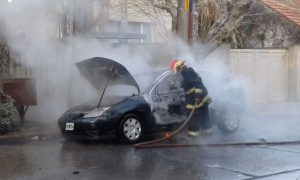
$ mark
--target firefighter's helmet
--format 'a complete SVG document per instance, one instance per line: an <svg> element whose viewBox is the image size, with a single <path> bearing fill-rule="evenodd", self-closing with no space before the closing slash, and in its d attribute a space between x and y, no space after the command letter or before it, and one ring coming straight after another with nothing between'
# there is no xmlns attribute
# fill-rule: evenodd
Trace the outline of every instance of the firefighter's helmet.
<svg viewBox="0 0 300 180"><path fill-rule="evenodd" d="M184 61L178 60L172 60L170 64L170 69L172 72L177 73L179 69L183 67L184 65Z"/></svg>

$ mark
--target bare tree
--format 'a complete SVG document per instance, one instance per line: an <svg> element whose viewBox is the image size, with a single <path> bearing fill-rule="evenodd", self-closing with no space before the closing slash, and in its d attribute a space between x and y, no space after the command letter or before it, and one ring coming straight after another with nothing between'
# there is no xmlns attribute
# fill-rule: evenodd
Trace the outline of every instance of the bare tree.
<svg viewBox="0 0 300 180"><path fill-rule="evenodd" d="M234 39L233 37L237 34L236 30L239 26L243 19L245 15L243 14L247 8L248 8L252 1L248 0L241 1L237 0L196 0L194 4L195 7L194 18L195 16L194 31L196 39L206 42L213 41L226 42L230 39ZM159 19L161 17L157 16L157 12L165 11L171 16L172 20L172 31L175 32L177 28L177 20L178 0L132 0L132 5L131 3L132 8L136 8L138 11L150 16L154 16Z"/></svg>
<svg viewBox="0 0 300 180"><path fill-rule="evenodd" d="M143 16L147 17L152 21L160 28L162 33L163 33L163 36L168 37L170 36L170 29L167 25L167 21L165 17L170 16L170 17L172 21L172 25L171 30L175 32L176 28L177 19L176 18L177 14L176 5L177 0L167 0L166 3L165 3L160 0L125 0L127 1L121 0L113 0L112 2L113 6L116 10L116 11L120 12L126 7L128 15L129 14L134 12L134 16Z"/></svg>
<svg viewBox="0 0 300 180"><path fill-rule="evenodd" d="M213 48L223 43L230 43L232 48L250 48L273 47L287 47L291 44L299 42L300 28L272 10L259 1L247 0L194 0L194 26L193 31L195 40L215 44ZM175 32L177 28L177 15L178 5L178 0L135 0L133 6L137 7L142 12L147 15L153 16L157 12L164 11L169 14L172 19L172 31ZM145 11L145 3L149 7L153 7L153 11Z"/></svg>
<svg viewBox="0 0 300 180"><path fill-rule="evenodd" d="M208 19L212 23L208 23L204 24L199 20L199 29L203 31L198 31L199 36L203 41L207 41L228 42L226 43L232 42L237 45L240 37L240 32L236 31L241 24L247 14L247 10L251 5L252 1L247 0L241 1L238 0L224 1L221 0L215 3L216 8L211 5L206 5L202 3L199 3L200 7L199 9L200 13L203 12L203 7L207 6L211 7L210 10L214 18L210 18L210 17L206 15L200 16L200 20L203 19ZM219 12L215 13L215 9L219 9Z"/></svg>

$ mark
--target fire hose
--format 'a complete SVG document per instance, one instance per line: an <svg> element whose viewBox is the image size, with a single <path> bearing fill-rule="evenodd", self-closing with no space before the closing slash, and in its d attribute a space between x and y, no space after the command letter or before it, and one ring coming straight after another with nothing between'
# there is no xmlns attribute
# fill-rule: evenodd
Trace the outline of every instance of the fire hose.
<svg viewBox="0 0 300 180"><path fill-rule="evenodd" d="M134 145L135 148L153 148L164 145L162 144L157 144L163 142L170 139L181 131L186 125L190 120L195 111L195 108L193 108L186 120L183 122L181 126L170 134L167 133L164 137L149 141L140 143ZM170 144L164 144L165 148L166 147L170 146ZM177 145L179 145L178 143Z"/></svg>
<svg viewBox="0 0 300 180"><path fill-rule="evenodd" d="M278 141L268 142L264 141L260 142L243 142L231 143L201 144L159 144L166 141L170 139L181 131L186 125L190 120L193 114L194 114L195 108L192 110L187 118L180 127L171 133L167 133L164 137L153 140L140 143L134 145L134 147L138 149L151 148L169 148L188 147L216 147L235 146L245 146L274 145L287 145L300 144L300 140L288 141Z"/></svg>

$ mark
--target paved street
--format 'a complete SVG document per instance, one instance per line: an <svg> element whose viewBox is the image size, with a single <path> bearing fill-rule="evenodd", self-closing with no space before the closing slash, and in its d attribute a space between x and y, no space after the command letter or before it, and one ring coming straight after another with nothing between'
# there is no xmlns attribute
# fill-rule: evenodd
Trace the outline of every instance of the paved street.
<svg viewBox="0 0 300 180"><path fill-rule="evenodd" d="M300 0L28 0L0 0L0 180L272 180L300 180ZM188 118L190 131L198 127L192 120L202 115L202 129L209 127L208 117L212 117L213 133L209 136L210 128L195 138L187 137L188 126L181 131L152 133L159 129L169 130L186 117L182 112L187 110L195 115ZM126 144L120 142L158 141L165 138L163 142L138 148L133 144ZM103 135L102 140L95 141L70 140L63 137L78 137L82 135L92 139ZM103 139L111 135L117 135L119 139Z"/></svg>
<svg viewBox="0 0 300 180"><path fill-rule="evenodd" d="M129 145L121 145L111 141L105 141L94 143L88 143L72 142L66 141L59 136L40 137L27 142L21 142L3 143L1 146L0 163L0 179L148 179L170 179L174 180L189 179L226 179L230 180L239 179L300 179L300 145L254 146L243 146L176 148L154 149L135 149ZM290 103L288 104L274 104L264 108L260 107L253 108L244 115L240 129L234 134L225 136L219 133L217 129L214 129L214 135L210 137L204 137L191 141L182 143L219 143L275 141L276 142L284 141L299 140L299 134L300 126L298 125L300 120L299 103Z"/></svg>

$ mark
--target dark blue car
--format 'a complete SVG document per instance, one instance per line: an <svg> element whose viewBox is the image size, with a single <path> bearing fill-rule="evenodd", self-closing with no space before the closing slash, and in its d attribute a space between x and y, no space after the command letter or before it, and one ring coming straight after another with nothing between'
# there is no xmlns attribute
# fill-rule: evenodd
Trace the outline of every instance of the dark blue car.
<svg viewBox="0 0 300 180"><path fill-rule="evenodd" d="M124 66L112 60L100 57L96 57L79 62L76 64L82 76L88 80L99 92L99 97L95 97L94 101L72 108L67 111L59 118L58 123L63 134L66 138L85 139L96 139L110 137L116 137L126 143L135 143L141 141L146 135L163 131L170 130L185 120L186 115L184 108L184 94L183 90L180 86L180 77L171 73L168 71L164 72L142 93L136 81ZM229 106L217 101L211 105L211 117L216 123L221 131L225 133L235 132L239 125L239 121L243 108L243 96L240 102L233 104L228 108ZM129 86L136 91L128 96L118 96L106 88L111 86L118 86L119 91L127 92ZM233 87L237 92L233 96L242 96L243 93L241 87ZM226 93L231 93L233 89L222 89Z"/></svg>

